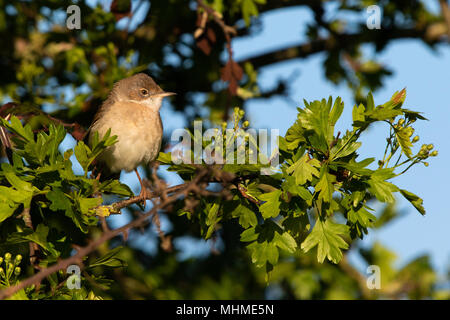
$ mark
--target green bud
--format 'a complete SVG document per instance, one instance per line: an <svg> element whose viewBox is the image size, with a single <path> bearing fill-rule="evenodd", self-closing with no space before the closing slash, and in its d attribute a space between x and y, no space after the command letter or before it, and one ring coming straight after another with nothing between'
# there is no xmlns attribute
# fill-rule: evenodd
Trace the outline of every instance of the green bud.
<svg viewBox="0 0 450 320"><path fill-rule="evenodd" d="M4 263L3 262L3 257L0 257L0 264Z"/></svg>
<svg viewBox="0 0 450 320"><path fill-rule="evenodd" d="M429 154L431 155L430 156L434 157L438 155L438 151L436 150L435 150Z"/></svg>
<svg viewBox="0 0 450 320"><path fill-rule="evenodd" d="M434 147L434 145L432 144L428 144L427 147L427 148L430 152Z"/></svg>
<svg viewBox="0 0 450 320"><path fill-rule="evenodd" d="M16 254L15 260L15 264L20 264L21 260L22 262L22 257L19 253L17 256Z"/></svg>
<svg viewBox="0 0 450 320"><path fill-rule="evenodd" d="M423 158L427 157L428 155L428 150L424 149L421 149L419 153L419 156Z"/></svg>
<svg viewBox="0 0 450 320"><path fill-rule="evenodd" d="M427 168L429 165L429 163L428 162L424 162L424 164Z"/></svg>
<svg viewBox="0 0 450 320"><path fill-rule="evenodd" d="M420 138L419 136L415 136L412 141L414 143L418 142Z"/></svg>
<svg viewBox="0 0 450 320"><path fill-rule="evenodd" d="M245 115L245 111L244 110L240 110L239 112L239 116L242 117Z"/></svg>
<svg viewBox="0 0 450 320"><path fill-rule="evenodd" d="M20 267L16 267L14 270L14 275L18 276L21 272L21 268Z"/></svg>
<svg viewBox="0 0 450 320"><path fill-rule="evenodd" d="M404 124L405 120L406 119L400 119L398 122L399 125L402 126Z"/></svg>
<svg viewBox="0 0 450 320"><path fill-rule="evenodd" d="M408 138L409 138L413 135L414 131L415 130L411 128L412 130L411 129L408 133Z"/></svg>
<svg viewBox="0 0 450 320"><path fill-rule="evenodd" d="M12 257L10 253L6 253L4 256L6 264L7 263L11 260L11 256Z"/></svg>
<svg viewBox="0 0 450 320"><path fill-rule="evenodd" d="M244 121L243 126L244 128L248 128L249 126L249 121Z"/></svg>
<svg viewBox="0 0 450 320"><path fill-rule="evenodd" d="M239 113L239 107L235 107L234 109L234 113L237 114Z"/></svg>

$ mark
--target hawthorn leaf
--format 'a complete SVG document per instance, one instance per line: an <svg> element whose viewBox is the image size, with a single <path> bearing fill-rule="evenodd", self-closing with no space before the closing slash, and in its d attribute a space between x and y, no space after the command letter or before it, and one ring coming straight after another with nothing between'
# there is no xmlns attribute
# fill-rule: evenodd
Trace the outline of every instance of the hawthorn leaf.
<svg viewBox="0 0 450 320"><path fill-rule="evenodd" d="M325 170L324 173L315 187L315 192L319 192L318 199L318 200L322 200L325 202L329 203L331 202L334 191L334 186L333 184L336 180L336 176L333 175L329 173Z"/></svg>
<svg viewBox="0 0 450 320"><path fill-rule="evenodd" d="M426 212L424 207L423 206L423 199L422 199L413 193L403 189L400 189L400 192L422 215L425 215Z"/></svg>
<svg viewBox="0 0 450 320"><path fill-rule="evenodd" d="M312 181L313 176L319 177L319 172L318 168L320 167L320 161L314 158L310 160L308 156L309 155L305 154L298 160L285 171L289 174L293 174L296 180L296 184L303 185L308 181Z"/></svg>
<svg viewBox="0 0 450 320"><path fill-rule="evenodd" d="M395 199L392 193L399 191L399 188L393 184L384 180L391 178L396 175L393 172L393 168L387 168L378 170L373 173L368 181L369 186L369 190L379 201L383 202L394 203Z"/></svg>
<svg viewBox="0 0 450 320"><path fill-rule="evenodd" d="M266 202L259 207L260 211L264 219L273 218L274 218L278 216L280 211L280 201L279 199L283 191L279 190L275 190L275 191L267 193L262 194L258 197L261 201L265 201Z"/></svg>
<svg viewBox="0 0 450 320"><path fill-rule="evenodd" d="M306 253L317 245L317 258L319 263L323 263L326 258L336 264L341 260L343 255L341 249L348 249L348 245L341 236L349 236L349 227L345 225L335 223L328 219L324 221L317 219L313 229L306 239L302 242L301 247Z"/></svg>

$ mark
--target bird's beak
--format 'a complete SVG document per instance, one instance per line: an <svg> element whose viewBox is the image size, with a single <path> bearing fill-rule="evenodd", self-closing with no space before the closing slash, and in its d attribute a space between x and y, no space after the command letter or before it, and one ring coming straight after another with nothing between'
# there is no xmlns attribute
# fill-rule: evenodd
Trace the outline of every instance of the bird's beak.
<svg viewBox="0 0 450 320"><path fill-rule="evenodd" d="M176 93L170 92L161 92L163 93L159 93L152 95L155 97L162 97L162 98L170 96L176 95Z"/></svg>

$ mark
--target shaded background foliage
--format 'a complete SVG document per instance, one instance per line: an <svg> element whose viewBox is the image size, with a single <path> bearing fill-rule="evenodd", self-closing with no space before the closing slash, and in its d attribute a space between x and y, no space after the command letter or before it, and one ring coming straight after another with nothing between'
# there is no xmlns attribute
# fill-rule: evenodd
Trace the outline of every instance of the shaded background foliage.
<svg viewBox="0 0 450 320"><path fill-rule="evenodd" d="M448 22L443 15L430 12L419 0L377 1L383 12L382 29L375 31L367 29L365 23L349 24L339 19L324 19L324 6L328 1L337 3L337 11L362 12L375 1L227 0L201 1L221 14L220 20L236 29L235 38L258 34L262 29L258 15L282 8L305 6L314 13L315 21L307 26L307 43L252 54L241 61L233 58L223 26L211 18L203 22L195 1L144 1L74 2L81 8L81 30L70 30L65 27L66 9L73 2L65 1L0 1L0 66L2 73L0 80L0 96L3 102L16 101L19 107L4 106L0 112L3 118L8 113L24 114L30 112L37 114L42 110L72 126L67 126L74 137L79 140L115 81L140 71L148 72L164 90L177 92L177 96L171 101L173 112L183 116L188 127L194 119L202 118L218 124L227 119L235 105L245 107L247 101L287 95L291 79L278 81L272 88L262 90L257 86L258 72L264 67L295 58L306 58L317 53L325 53L322 73L334 84L346 84L351 88L356 102L364 102L367 92L379 89L392 72L391 67L363 56L361 45L371 43L381 52L392 41L409 38L417 39L432 48L437 44L448 41ZM247 251L239 240L240 226L230 221L217 234L217 247L201 258L179 259L176 252L169 252L156 248L154 255L141 248L148 243L140 240L141 246L126 247L119 256L129 264L126 268L96 271L114 279L108 292L95 287L97 295L114 298L218 298L294 298L298 299L321 298L446 298L449 292L441 290L440 281L427 256L422 256L400 268L393 267L393 253L377 242L371 249L360 250L358 241L352 242L350 250L359 251L367 264L379 264L383 269L382 290L369 292L365 286L365 275L358 272L345 258L339 265L319 264L312 253L284 257L272 274L268 286L265 279L265 271L254 267ZM187 236L199 238L197 227L187 223L185 218L170 214L171 234L173 241ZM378 216L376 228L381 228L399 216L394 207L388 205ZM36 130L48 123L46 116L36 116L29 121ZM158 240L153 229L149 226L142 230L145 240L153 243ZM122 239L114 239L109 246L122 245ZM108 251L105 245L99 249L99 255ZM139 231L129 236L139 238Z"/></svg>

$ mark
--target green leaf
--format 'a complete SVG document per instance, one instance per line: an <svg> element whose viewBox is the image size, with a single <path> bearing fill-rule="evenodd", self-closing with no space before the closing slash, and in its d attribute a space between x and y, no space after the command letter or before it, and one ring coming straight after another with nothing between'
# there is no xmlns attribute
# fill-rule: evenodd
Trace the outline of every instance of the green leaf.
<svg viewBox="0 0 450 320"><path fill-rule="evenodd" d="M277 264L279 254L278 249L284 250L290 253L294 253L297 247L297 244L294 238L277 224L271 220L267 220L264 224L253 227L246 230L241 234L241 242L252 242L246 247L251 251L252 261L257 267L261 267L268 263L271 265Z"/></svg>
<svg viewBox="0 0 450 320"><path fill-rule="evenodd" d="M109 193L117 195L130 197L134 195L132 191L127 185L122 183L118 180L108 180L106 181L105 181L100 185L99 190L103 193Z"/></svg>
<svg viewBox="0 0 450 320"><path fill-rule="evenodd" d="M309 204L307 205L311 205L313 197L309 190L302 186L296 183L296 179L294 177L290 176L286 176L285 180L283 181L282 186L283 190L288 192L294 195L298 196L304 200Z"/></svg>
<svg viewBox="0 0 450 320"><path fill-rule="evenodd" d="M305 134L301 124L300 120L298 120L287 130L285 138L286 146L287 150L292 150L296 149L301 142L305 142ZM281 144L280 142L280 146L281 148ZM279 140L283 141L282 139Z"/></svg>
<svg viewBox="0 0 450 320"><path fill-rule="evenodd" d="M342 102L340 97L337 97L331 110L329 118L329 123L333 128L334 130L334 125L335 125L337 121L340 117L344 109L344 103ZM331 96L329 97L330 101L331 101Z"/></svg>
<svg viewBox="0 0 450 320"><path fill-rule="evenodd" d="M367 234L367 228L372 227L374 222L376 221L376 217L372 214L363 206L362 206L357 209L352 206L347 213L347 218L350 224L351 231L361 238L363 237L363 233Z"/></svg>
<svg viewBox="0 0 450 320"><path fill-rule="evenodd" d="M315 148L323 151L328 150L329 144L333 138L333 130L334 126L330 125L329 114L331 107L331 98L328 102L324 99L320 101L314 101L307 105L305 109L299 109L299 113L298 117L304 129L316 133L311 135L308 138L311 143Z"/></svg>
<svg viewBox="0 0 450 320"><path fill-rule="evenodd" d="M419 211L422 215L425 215L426 212L424 207L423 206L423 199L422 199L413 193L403 189L400 189L400 193Z"/></svg>
<svg viewBox="0 0 450 320"><path fill-rule="evenodd" d="M4 186L0 186L0 200L4 202L13 202L19 204L28 204L31 199L32 194L28 192L20 191L12 189L14 188L9 188Z"/></svg>
<svg viewBox="0 0 450 320"><path fill-rule="evenodd" d="M355 152L362 144L361 142L356 142L357 136L355 135L355 131L347 131L346 135L341 139L339 139L335 146L331 149L330 154L330 158L331 160L345 157Z"/></svg>
<svg viewBox="0 0 450 320"><path fill-rule="evenodd" d="M254 241L258 239L258 233L256 233L256 228L254 227L248 229L243 231L240 236L240 241L245 242L250 242Z"/></svg>
<svg viewBox="0 0 450 320"><path fill-rule="evenodd" d="M348 249L348 245L341 236L349 236L349 227L345 225L335 223L328 219L324 222L319 219L317 219L313 229L301 245L301 247L306 253L317 245L317 260L322 264L325 258L336 264L342 259L342 253L341 249Z"/></svg>
<svg viewBox="0 0 450 320"><path fill-rule="evenodd" d="M100 266L110 267L113 268L126 267L127 265L126 261L123 260L117 257L117 256L122 248L123 247L119 246L109 251L108 253L89 264L88 268L92 268Z"/></svg>
<svg viewBox="0 0 450 320"><path fill-rule="evenodd" d="M22 190L26 192L32 192L37 190L36 188L32 186L32 184L21 179L14 173L14 170L10 164L6 163L2 163L2 165L1 165L3 173L5 177L11 185L13 187L18 190Z"/></svg>
<svg viewBox="0 0 450 320"><path fill-rule="evenodd" d="M265 249L266 257L267 261L273 265L277 264L279 256L279 252L275 245L272 243L268 243L266 248Z"/></svg>
<svg viewBox="0 0 450 320"><path fill-rule="evenodd" d="M0 202L0 223L11 216L15 211L18 207L19 205L12 202Z"/></svg>
<svg viewBox="0 0 450 320"><path fill-rule="evenodd" d="M205 239L209 239L212 235L216 228L217 223L221 221L222 217L222 216L219 215L220 204L216 203L213 203L211 207L210 205L206 219L206 224L208 227L205 237Z"/></svg>
<svg viewBox="0 0 450 320"><path fill-rule="evenodd" d="M161 163L161 164L168 165L172 164L172 156L170 152L168 153L166 153L160 152L156 160L157 161Z"/></svg>
<svg viewBox="0 0 450 320"><path fill-rule="evenodd" d="M100 198L89 198L79 197L81 198L77 198L77 200L79 204L80 210L82 214L90 214L89 210L98 206L102 204L103 200L100 196Z"/></svg>
<svg viewBox="0 0 450 320"><path fill-rule="evenodd" d="M376 219L374 215L367 211L365 207L360 207L360 208L356 210L353 207L349 210L348 215L348 220L352 223L359 223L364 227L371 227Z"/></svg>
<svg viewBox="0 0 450 320"><path fill-rule="evenodd" d="M325 170L324 171L324 172L318 183L316 184L315 189L316 192L319 192L318 199L318 200L322 200L325 202L329 203L331 202L334 191L334 187L333 182L337 181L336 180L336 177Z"/></svg>
<svg viewBox="0 0 450 320"><path fill-rule="evenodd" d="M73 206L72 202L61 190L56 188L56 189L49 191L46 195L47 199L51 201L50 209L54 211L58 211L59 210L63 211L66 216L72 219L75 224L82 232L87 233L88 230L84 223L80 213L73 210Z"/></svg>
<svg viewBox="0 0 450 320"><path fill-rule="evenodd" d="M47 251L54 257L58 257L59 256L59 252L55 249L53 243L47 241L48 231L49 233L49 227L48 227L42 223L37 226L37 227L35 232L29 235L20 236L24 239L34 242Z"/></svg>
<svg viewBox="0 0 450 320"><path fill-rule="evenodd" d="M23 139L28 142L30 141L34 141L34 135L32 130L30 126L29 125L23 126L21 122L17 117L13 115L10 120L10 122L7 121L1 117L0 118L1 125L3 126L12 132L18 135Z"/></svg>
<svg viewBox="0 0 450 320"><path fill-rule="evenodd" d="M378 170L373 173L368 181L369 186L369 190L379 201L383 202L394 203L395 199L392 193L399 191L398 187L391 183L384 180L394 177L393 168L387 168Z"/></svg>
<svg viewBox="0 0 450 320"><path fill-rule="evenodd" d="M313 176L319 177L319 172L317 168L321 167L320 166L320 162L314 158L310 160L308 154L305 154L285 171L289 174L293 174L296 180L296 184L303 185L308 181L312 181Z"/></svg>
<svg viewBox="0 0 450 320"><path fill-rule="evenodd" d="M290 253L294 253L297 247L297 243L293 237L287 232L284 232L280 234L279 232L275 232L274 235L273 243L279 247L281 249L286 251Z"/></svg>
<svg viewBox="0 0 450 320"><path fill-rule="evenodd" d="M369 92L366 100L367 102L367 111L370 111L374 109L375 107L374 99L372 94L373 93Z"/></svg>
<svg viewBox="0 0 450 320"><path fill-rule="evenodd" d="M366 118L370 118L368 119L372 121L377 121L388 120L396 117L397 116L402 114L402 111L398 109L391 109L380 106L378 106L378 107L371 111L365 113Z"/></svg>
<svg viewBox="0 0 450 320"><path fill-rule="evenodd" d="M353 173L363 176L367 175L371 175L374 171L365 167L369 166L374 160L375 162L375 158L368 158L361 161L362 162L357 162L353 159L348 162L341 162L337 161L333 162L331 166L329 167L333 166L342 167L352 172Z"/></svg>
<svg viewBox="0 0 450 320"><path fill-rule="evenodd" d="M244 204L240 203L232 212L232 217L236 218L239 217L239 224L245 229L249 228L250 226L255 227L258 223L258 221L256 216L254 212Z"/></svg>
<svg viewBox="0 0 450 320"><path fill-rule="evenodd" d="M50 209L54 211L71 209L72 205L72 203L68 197L59 189L55 189L50 191L46 194L46 198L51 201Z"/></svg>
<svg viewBox="0 0 450 320"><path fill-rule="evenodd" d="M275 190L275 191L259 195L259 199L266 202L259 207L260 211L264 219L273 218L277 217L279 215L280 209L280 201L279 199L283 191L279 190Z"/></svg>
<svg viewBox="0 0 450 320"><path fill-rule="evenodd" d="M77 145L75 146L74 150L75 156L85 172L89 171L88 170L88 167L91 161L90 157L92 153L90 149L87 145L85 145L83 141L79 141Z"/></svg>
<svg viewBox="0 0 450 320"><path fill-rule="evenodd" d="M241 8L243 17L246 24L248 27L250 24L250 18L253 16L257 16L258 14L258 9L253 0L242 0L242 6Z"/></svg>
<svg viewBox="0 0 450 320"><path fill-rule="evenodd" d="M364 105L361 104L357 106L355 105L353 108L352 114L353 124L354 127L361 127L365 125L366 125L365 113L365 109Z"/></svg>
<svg viewBox="0 0 450 320"><path fill-rule="evenodd" d="M251 253L252 263L256 265L255 266L259 268L264 266L269 259L273 260L278 259L278 251L276 248L273 244L268 243L267 241L262 242L258 242L256 241L254 242L253 242L247 246ZM275 255L274 250L276 250L277 252Z"/></svg>

